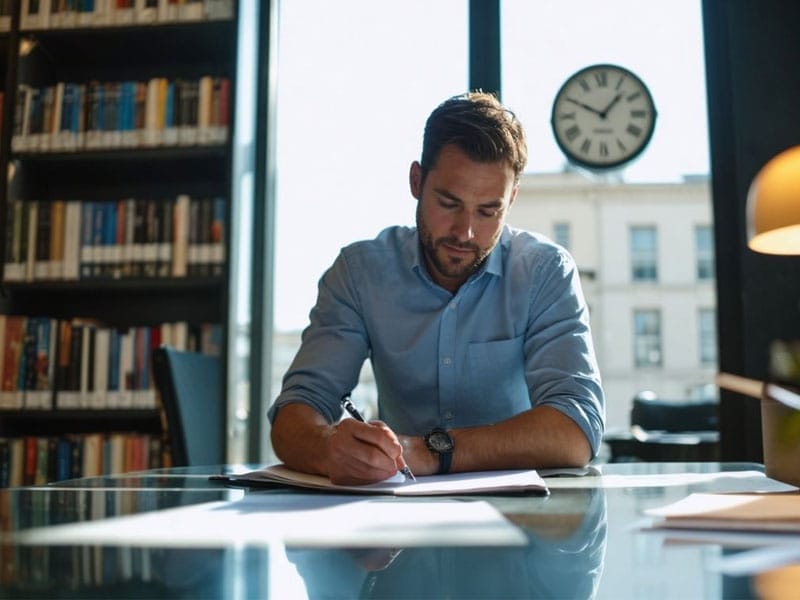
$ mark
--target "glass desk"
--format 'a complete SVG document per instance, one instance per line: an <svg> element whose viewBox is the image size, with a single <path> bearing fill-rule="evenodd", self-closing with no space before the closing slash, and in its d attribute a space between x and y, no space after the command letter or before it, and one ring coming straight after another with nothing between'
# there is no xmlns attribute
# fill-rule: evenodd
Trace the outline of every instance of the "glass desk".
<svg viewBox="0 0 800 600"><path fill-rule="evenodd" d="M768 596L770 564L752 573L730 575L718 566L728 557L772 544L769 539L751 545L715 539L685 542L642 527L644 510L677 501L692 492L718 490L727 473L763 470L761 465L737 463L632 463L599 465L603 478L549 478L550 496L487 496L444 499L449 502L487 502L521 530L521 545L488 545L452 542L451 531L430 531L449 542L384 548L376 531L374 548L279 544L264 530L264 543L254 542L252 531L248 542L203 540L187 535L188 527L203 531L203 518L181 522L182 508L240 506L236 502L264 500L270 511L290 510L305 501L334 503L337 497L283 489L245 490L225 487L206 478L214 468L163 469L119 476L79 479L46 486L0 490L0 597L293 598L740 598ZM119 526L118 541L66 543L54 537L59 525L70 524ZM166 516L162 530L153 532L155 541L127 540L120 519L98 520L135 514L134 518ZM32 528L46 528L44 541L33 544L20 542L19 537ZM225 468L222 472L245 471L247 467ZM421 501L383 498L382 502ZM481 540L480 532L474 530L472 540ZM799 536L793 546L800 549Z"/></svg>

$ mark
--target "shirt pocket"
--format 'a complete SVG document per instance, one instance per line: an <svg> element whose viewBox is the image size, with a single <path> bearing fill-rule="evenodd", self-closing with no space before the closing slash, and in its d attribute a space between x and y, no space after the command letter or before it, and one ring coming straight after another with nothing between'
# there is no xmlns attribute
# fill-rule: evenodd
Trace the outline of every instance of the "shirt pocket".
<svg viewBox="0 0 800 600"><path fill-rule="evenodd" d="M493 423L508 418L531 408L530 396L525 376L525 364L523 347L524 335L509 339L486 342L471 342L468 348L469 383L470 387L467 393L471 400L473 412L481 418L473 424Z"/></svg>

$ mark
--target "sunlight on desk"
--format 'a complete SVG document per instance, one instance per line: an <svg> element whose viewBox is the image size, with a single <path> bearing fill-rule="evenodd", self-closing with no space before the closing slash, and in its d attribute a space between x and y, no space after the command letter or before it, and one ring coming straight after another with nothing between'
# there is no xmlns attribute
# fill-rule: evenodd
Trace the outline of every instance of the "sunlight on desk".
<svg viewBox="0 0 800 600"><path fill-rule="evenodd" d="M446 544L480 546L521 545L525 543L525 535L485 501L435 500L406 501L331 495L299 495L281 496L252 493L235 502L214 502L104 520L30 530L19 534L19 542L25 544L119 544L166 547L189 547L199 545L221 546L235 544L269 545L275 543L311 547L414 547Z"/></svg>

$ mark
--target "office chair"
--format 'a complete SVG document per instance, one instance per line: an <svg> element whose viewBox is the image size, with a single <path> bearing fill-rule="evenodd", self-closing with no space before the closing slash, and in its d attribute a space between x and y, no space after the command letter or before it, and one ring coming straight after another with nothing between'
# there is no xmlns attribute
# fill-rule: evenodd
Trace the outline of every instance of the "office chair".
<svg viewBox="0 0 800 600"><path fill-rule="evenodd" d="M658 462L717 461L719 456L718 405L717 400L666 400L658 398L651 392L643 392L634 396L629 430L607 432L603 439L610 451L609 462L654 461Z"/></svg>
<svg viewBox="0 0 800 600"><path fill-rule="evenodd" d="M180 351L168 346L161 346L153 351L152 357L154 381L161 398L167 422L167 435L173 466L214 465L224 463L225 404L221 376L220 358L193 352Z"/></svg>

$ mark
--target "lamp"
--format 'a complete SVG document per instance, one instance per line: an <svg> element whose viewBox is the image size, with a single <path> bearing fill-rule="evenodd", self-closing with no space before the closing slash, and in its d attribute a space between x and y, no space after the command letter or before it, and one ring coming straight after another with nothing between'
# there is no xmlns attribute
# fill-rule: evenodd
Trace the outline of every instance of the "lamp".
<svg viewBox="0 0 800 600"><path fill-rule="evenodd" d="M747 199L747 231L749 249L759 253L773 255L800 255L800 145L782 151L764 165L751 183ZM762 434L765 470L769 477L800 486L800 398L795 363L797 358L795 347L776 339L770 349L770 376L776 383L763 383L761 395Z"/></svg>
<svg viewBox="0 0 800 600"><path fill-rule="evenodd" d="M767 162L758 173L750 186L747 199L747 212L748 246L753 250L760 253L779 255L791 255L800 254L800 145L788 149L780 153Z"/></svg>

